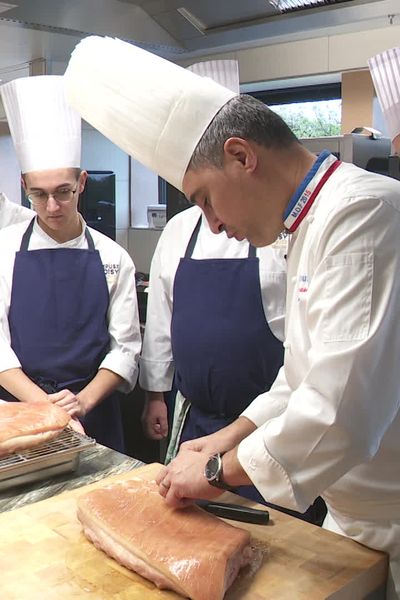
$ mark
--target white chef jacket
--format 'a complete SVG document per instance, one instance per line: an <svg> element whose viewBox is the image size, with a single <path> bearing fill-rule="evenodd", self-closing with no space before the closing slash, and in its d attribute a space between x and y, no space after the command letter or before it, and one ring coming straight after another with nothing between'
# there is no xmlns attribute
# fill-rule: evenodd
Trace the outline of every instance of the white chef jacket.
<svg viewBox="0 0 400 600"><path fill-rule="evenodd" d="M10 225L24 221L32 219L35 215L34 211L10 201L4 193L0 192L0 230Z"/></svg>
<svg viewBox="0 0 400 600"><path fill-rule="evenodd" d="M118 389L123 392L129 392L136 383L138 372L138 361L141 345L135 278L135 267L128 253L114 241L92 228L88 228L92 236L95 248L99 251L105 274L109 293L108 326L110 337L110 349L99 366L114 372L125 380ZM21 364L10 346L10 334L8 322L8 316L10 305L15 253L19 250L22 237L29 223L25 222L8 227L0 232L0 372L13 368L20 368ZM82 217L82 234L73 240L60 244L46 234L35 221L29 245L29 250L56 248L69 248L86 249L88 245L85 235L85 223Z"/></svg>
<svg viewBox="0 0 400 600"><path fill-rule="evenodd" d="M173 288L176 271L180 260L184 255L192 233L202 213L198 207L194 206L176 215L168 222L161 235L154 254L151 265L146 324L140 366L139 382L143 389L161 392L171 390L174 371L170 334L173 304ZM286 267L287 237L283 237L270 247L256 250L259 258L260 282L264 310L268 324L272 332L278 339L283 340L286 284ZM248 256L249 244L246 240L241 242L227 238L225 232L218 235L212 234L204 215L192 256L193 259L223 258L244 258Z"/></svg>
<svg viewBox="0 0 400 600"><path fill-rule="evenodd" d="M238 456L240 463L254 484L268 501L303 512L319 494L325 499L331 521L337 524L336 530L375 548L389 551L392 561L392 575L398 576L396 593L400 595L400 535L394 543L392 534L388 535L388 522L400 532L400 376L400 182L365 171L344 162L330 177L289 243L288 260L288 283L284 365L270 391L256 398L243 414L259 427L239 445Z"/></svg>

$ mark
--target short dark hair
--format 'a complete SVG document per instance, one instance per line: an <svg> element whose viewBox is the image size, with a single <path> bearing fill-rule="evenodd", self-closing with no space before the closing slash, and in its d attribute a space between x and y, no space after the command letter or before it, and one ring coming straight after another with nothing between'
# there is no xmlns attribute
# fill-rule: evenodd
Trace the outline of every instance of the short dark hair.
<svg viewBox="0 0 400 600"><path fill-rule="evenodd" d="M195 169L208 166L223 168L223 149L225 141L232 137L237 137L255 142L262 146L280 149L288 147L294 143L299 142L296 136L283 119L266 105L253 97L245 94L235 97L225 104L213 119L206 130L196 147L191 158L188 169Z"/></svg>

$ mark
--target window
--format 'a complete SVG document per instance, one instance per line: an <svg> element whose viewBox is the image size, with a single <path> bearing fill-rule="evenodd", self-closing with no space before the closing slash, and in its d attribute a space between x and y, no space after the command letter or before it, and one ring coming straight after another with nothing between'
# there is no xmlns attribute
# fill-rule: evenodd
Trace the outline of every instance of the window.
<svg viewBox="0 0 400 600"><path fill-rule="evenodd" d="M249 93L268 105L284 119L299 138L318 137L339 135L341 130L341 87L339 83L316 86L307 86Z"/></svg>

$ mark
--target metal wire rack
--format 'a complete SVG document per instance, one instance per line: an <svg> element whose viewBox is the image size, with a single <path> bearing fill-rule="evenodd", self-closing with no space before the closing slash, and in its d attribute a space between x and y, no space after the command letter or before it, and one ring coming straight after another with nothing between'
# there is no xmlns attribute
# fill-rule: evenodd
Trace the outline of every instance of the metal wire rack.
<svg viewBox="0 0 400 600"><path fill-rule="evenodd" d="M79 463L79 455L81 451L95 444L95 440L77 432L68 427L55 438L49 442L44 443L26 451L9 455L0 459L0 490L15 485L46 478L57 474L75 470Z"/></svg>

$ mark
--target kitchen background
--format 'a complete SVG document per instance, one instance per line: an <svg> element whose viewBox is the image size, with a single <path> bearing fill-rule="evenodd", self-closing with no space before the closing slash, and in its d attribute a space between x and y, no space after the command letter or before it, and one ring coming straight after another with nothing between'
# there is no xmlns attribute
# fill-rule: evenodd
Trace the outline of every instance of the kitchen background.
<svg viewBox="0 0 400 600"><path fill-rule="evenodd" d="M129 39L184 66L203 60L229 58L238 59L242 91L249 91L340 82L342 91L342 133L349 133L357 126L373 126L385 132L366 62L369 57L398 43L400 36L400 8L398 0L343 1L325 0L330 6L284 14L272 8L274 1L226 2L161 1L95 0L50 2L46 0L21 0L13 4L0 3L0 78L4 81L31 74L63 74L71 51L80 38L92 33L113 35ZM134 258L138 271L148 272L152 255L161 231L147 227L147 206L158 204L158 179L156 175L129 157L96 131L84 123L82 165L87 170L112 170L116 176L116 239ZM7 125L0 109L0 187L11 200L20 201L19 172ZM192 19L200 13L203 19Z"/></svg>

